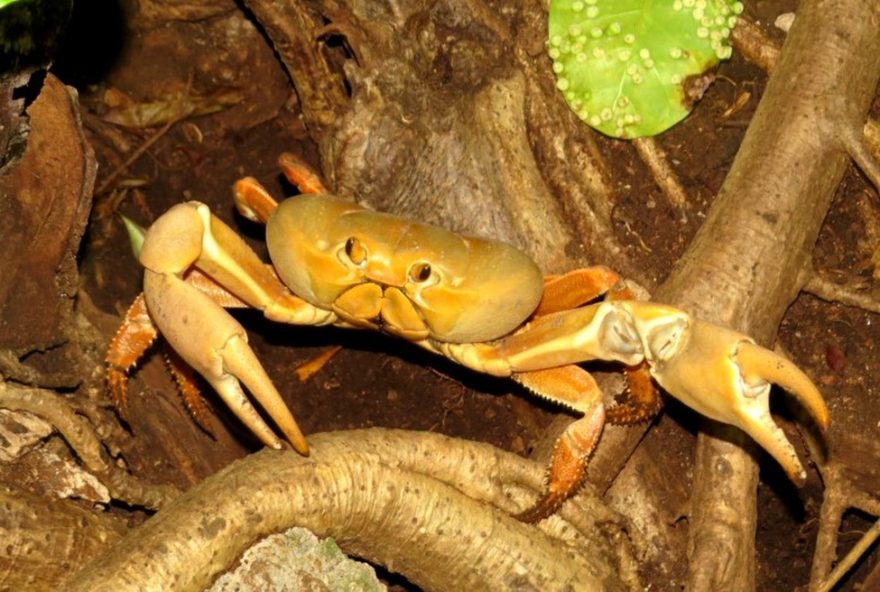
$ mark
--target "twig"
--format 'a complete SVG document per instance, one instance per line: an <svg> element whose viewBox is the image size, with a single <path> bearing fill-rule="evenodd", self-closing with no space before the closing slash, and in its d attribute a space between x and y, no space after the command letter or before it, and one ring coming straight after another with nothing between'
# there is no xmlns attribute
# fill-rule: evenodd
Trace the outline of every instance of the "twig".
<svg viewBox="0 0 880 592"><path fill-rule="evenodd" d="M839 530L844 515L848 509L852 508L873 516L880 516L880 501L873 490L869 491L864 487L871 488L870 479L868 482L837 460L833 459L819 466L825 485L824 497L819 518L819 527L811 567L810 590L818 590L825 586L830 586L844 574L849 568L838 565L833 571L832 566L837 555ZM876 457L877 449L877 442L869 436L865 436L852 442L866 458ZM857 547L864 543L866 548L870 545L871 539L863 538ZM841 564L857 559L858 555L845 557ZM875 588L863 587L864 591ZM879 527L875 524L872 530Z"/></svg>
<svg viewBox="0 0 880 592"><path fill-rule="evenodd" d="M880 536L880 518L872 526L853 547L841 561L836 565L834 569L819 587L818 592L830 592L840 579L871 546Z"/></svg>
<svg viewBox="0 0 880 592"><path fill-rule="evenodd" d="M179 114L170 120L160 128L140 146L122 163L114 169L95 191L95 195L101 195L107 192L118 177L123 173L135 162L154 144L163 136L177 123L190 115L190 111Z"/></svg>
<svg viewBox="0 0 880 592"><path fill-rule="evenodd" d="M864 139L856 134L854 129L849 127L843 126L840 131L840 138L849 155L869 180L874 186L876 190L880 193L880 165L876 159L876 155L872 155ZM861 134L864 136L864 129Z"/></svg>
<svg viewBox="0 0 880 592"><path fill-rule="evenodd" d="M864 293L860 293L849 287L836 284L829 280L821 276L814 274L803 288L804 291L828 302L834 302L871 312L880 314L880 300L869 294Z"/></svg>
<svg viewBox="0 0 880 592"><path fill-rule="evenodd" d="M730 39L737 52L741 53L749 61L757 65L768 74L772 72L779 59L780 51L780 46L771 39L757 23L741 15L737 19L736 25L731 31Z"/></svg>

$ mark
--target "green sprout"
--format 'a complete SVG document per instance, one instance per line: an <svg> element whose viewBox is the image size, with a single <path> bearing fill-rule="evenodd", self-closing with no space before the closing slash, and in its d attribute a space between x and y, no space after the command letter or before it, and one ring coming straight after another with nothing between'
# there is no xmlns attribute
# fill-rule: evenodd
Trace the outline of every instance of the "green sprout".
<svg viewBox="0 0 880 592"><path fill-rule="evenodd" d="M634 138L659 134L686 117L695 101L705 88L706 81L699 76L732 54L728 38L743 7L742 2L725 0L551 0L549 16L549 51L558 88L573 111L588 125L610 136L624 138Z"/></svg>
<svg viewBox="0 0 880 592"><path fill-rule="evenodd" d="M145 229L124 215L120 215L125 226L129 239L131 247L135 257L139 256L144 240L146 232Z"/></svg>

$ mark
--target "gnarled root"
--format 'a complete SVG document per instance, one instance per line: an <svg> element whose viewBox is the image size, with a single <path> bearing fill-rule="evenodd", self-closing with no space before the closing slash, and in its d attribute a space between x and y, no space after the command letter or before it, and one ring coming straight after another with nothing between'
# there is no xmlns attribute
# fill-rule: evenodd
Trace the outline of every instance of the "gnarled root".
<svg viewBox="0 0 880 592"><path fill-rule="evenodd" d="M167 589L199 590L236 560L243 550L264 535L297 525L336 539L346 551L393 568L427 590L469 589L612 590L641 589L633 570L632 559L616 517L586 491L564 506L560 514L536 527L517 522L509 513L523 507L542 489L542 466L486 445L456 440L434 434L372 429L311 436L312 455L307 459L288 451L265 450L233 464L165 507L162 511L72 578L64 588L71 591Z"/></svg>

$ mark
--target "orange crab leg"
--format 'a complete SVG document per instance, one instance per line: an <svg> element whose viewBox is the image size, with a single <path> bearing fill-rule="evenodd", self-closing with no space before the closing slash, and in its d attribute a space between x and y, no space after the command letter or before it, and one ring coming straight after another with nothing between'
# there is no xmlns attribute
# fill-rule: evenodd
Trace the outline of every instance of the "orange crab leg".
<svg viewBox="0 0 880 592"><path fill-rule="evenodd" d="M233 187L234 199L238 212L249 220L265 224L273 211L277 208L278 203L270 193L253 177L245 177L237 181ZM297 156L291 153L282 153L279 157L279 163L286 178L298 187L303 194L314 194L327 193L327 189L323 184L318 175L310 166Z"/></svg>
<svg viewBox="0 0 880 592"><path fill-rule="evenodd" d="M265 224L271 214L277 207L278 203L258 181L252 177L244 177L235 182L233 186L233 195L237 211L247 219Z"/></svg>
<svg viewBox="0 0 880 592"><path fill-rule="evenodd" d="M557 312L574 309L607 293L620 282L620 276L605 266L593 266L572 271L560 276L545 276L543 296L533 316L541 316Z"/></svg>
<svg viewBox="0 0 880 592"><path fill-rule="evenodd" d="M327 189L314 169L304 161L293 153L285 152L280 155L278 161L281 168L286 178L297 186L302 193L311 194L328 193Z"/></svg>
<svg viewBox="0 0 880 592"><path fill-rule="evenodd" d="M634 367L625 368L626 388L623 400L606 409L606 420L616 425L632 425L650 420L659 412L662 406L662 400L660 394L651 377L649 363L644 362Z"/></svg>
<svg viewBox="0 0 880 592"><path fill-rule="evenodd" d="M200 392L193 369L170 347L165 347L165 358L166 366L174 379L185 406L189 414L200 428L213 438L214 433L210 426L209 415L209 409Z"/></svg>
<svg viewBox="0 0 880 592"><path fill-rule="evenodd" d="M572 365L514 374L512 378L538 395L581 413L582 417L570 424L556 442L548 471L546 492L535 505L516 517L526 522L535 522L553 514L564 501L578 489L586 474L589 458L597 444L605 420L626 424L649 419L660 409L660 395L653 384L646 362L633 367L627 368L628 401L606 410L600 389L590 374L578 366ZM560 276L546 276L543 297L534 316L538 317L564 311L572 310L607 294L609 300L630 299L632 294L615 273L602 265L573 271Z"/></svg>
<svg viewBox="0 0 880 592"><path fill-rule="evenodd" d="M560 276L545 276L544 294L534 316L540 316L577 308L603 295L607 295L607 300L630 300L634 298L632 291L621 281L618 274L603 266L596 266L572 271ZM651 419L659 410L662 402L658 391L651 378L647 362L643 362L636 366L625 368L627 387L625 400L607 409L605 419L614 424L630 425Z"/></svg>
<svg viewBox="0 0 880 592"><path fill-rule="evenodd" d="M605 420L605 410L600 389L591 375L580 367L570 365L562 367L516 374L511 377L534 393L582 413L582 417L569 424L556 442L548 471L547 484L544 494L533 506L516 516L519 520L531 523L539 521L555 513L559 506L578 489L585 477L588 461L600 437Z"/></svg>
<svg viewBox="0 0 880 592"><path fill-rule="evenodd" d="M111 341L105 361L107 368L107 375L108 385L112 400L123 419L127 419L127 386L128 372L133 368L137 361L155 340L158 335L157 329L148 314L142 292L133 302L127 311L122 324L119 328Z"/></svg>

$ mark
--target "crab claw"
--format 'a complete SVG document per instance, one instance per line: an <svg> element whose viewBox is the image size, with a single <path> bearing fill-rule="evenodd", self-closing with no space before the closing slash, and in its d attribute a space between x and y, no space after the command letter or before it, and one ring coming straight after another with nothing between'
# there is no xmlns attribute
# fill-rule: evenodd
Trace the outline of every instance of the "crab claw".
<svg viewBox="0 0 880 592"><path fill-rule="evenodd" d="M781 465L793 482L801 485L807 476L793 447L771 417L769 406L769 393L772 384L778 384L796 397L822 431L828 428L829 412L820 392L808 377L790 361L756 344L747 337L729 329L691 318L679 310L651 303L627 302L619 304L628 312L642 340L646 358L650 364L652 377L669 393L705 416L741 428L757 442Z"/></svg>
<svg viewBox="0 0 880 592"><path fill-rule="evenodd" d="M243 423L267 446L280 449L282 443L248 400L241 386L242 382L281 430L294 448L302 454L308 455L308 445L293 416L247 343L247 335L242 326L208 296L172 274L161 274L146 270L144 281L144 295L150 315L161 332L179 355L206 379Z"/></svg>

